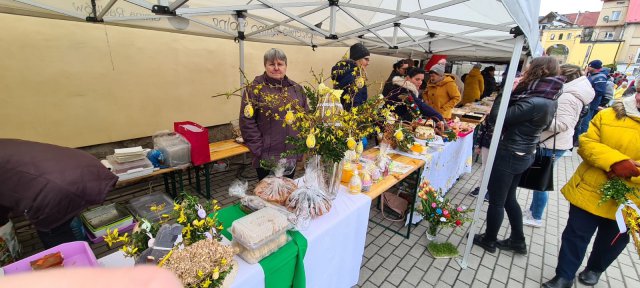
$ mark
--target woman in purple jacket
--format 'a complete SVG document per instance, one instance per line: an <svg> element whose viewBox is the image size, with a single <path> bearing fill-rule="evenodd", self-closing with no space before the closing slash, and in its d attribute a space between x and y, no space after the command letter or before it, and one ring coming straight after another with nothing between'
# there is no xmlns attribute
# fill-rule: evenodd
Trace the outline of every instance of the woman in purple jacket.
<svg viewBox="0 0 640 288"><path fill-rule="evenodd" d="M276 98L283 105L289 104L302 107L307 111L308 103L301 86L286 76L287 64L287 57L282 50L273 47L264 53L264 62L265 72L261 75L257 76L245 91L241 102L240 117L240 127L243 139L253 155L253 166L257 172L259 181L269 175L269 171L260 167L260 160L277 160L283 152L293 149L293 145L285 144L286 136L297 136L298 132L289 125L282 125L287 111L280 111L278 107L269 107L266 103L264 97ZM252 114L244 110L250 102L255 109ZM292 171L287 177L292 178L294 173ZM299 160L300 156L294 158Z"/></svg>

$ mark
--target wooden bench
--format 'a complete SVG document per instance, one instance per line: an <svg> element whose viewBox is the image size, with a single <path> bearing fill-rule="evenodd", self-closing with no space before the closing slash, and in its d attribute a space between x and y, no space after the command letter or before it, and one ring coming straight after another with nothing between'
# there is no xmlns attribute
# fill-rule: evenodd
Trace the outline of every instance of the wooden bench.
<svg viewBox="0 0 640 288"><path fill-rule="evenodd" d="M198 166L186 165L182 167L172 167L157 170L150 174L117 182L115 188L120 188L135 184L157 176L162 175L164 179L165 191L172 196L176 197L180 191L183 191L184 187L182 176L183 171L194 167L196 178L196 191L209 199L211 196L211 178L210 173L212 164L218 161L249 152L249 149L243 144L238 143L233 140L224 140L210 143L209 146L211 160L207 163ZM205 189L203 192L200 185L200 176L201 172L205 177Z"/></svg>

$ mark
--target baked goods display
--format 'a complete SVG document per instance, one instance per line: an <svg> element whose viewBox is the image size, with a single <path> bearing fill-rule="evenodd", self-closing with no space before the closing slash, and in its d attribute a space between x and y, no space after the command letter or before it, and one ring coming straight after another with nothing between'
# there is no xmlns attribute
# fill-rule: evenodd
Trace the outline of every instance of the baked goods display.
<svg viewBox="0 0 640 288"><path fill-rule="evenodd" d="M254 190L254 194L267 201L280 205L284 205L287 199L292 192L297 188L297 184L291 179L284 177L274 177L273 176L262 179L256 186Z"/></svg>
<svg viewBox="0 0 640 288"><path fill-rule="evenodd" d="M425 126L419 126L415 128L414 134L417 139L426 140L433 140L435 137L435 132L434 128Z"/></svg>
<svg viewBox="0 0 640 288"><path fill-rule="evenodd" d="M275 237L289 229L290 225L285 215L270 207L266 207L234 221L230 230L234 241L237 241L246 248L256 248L271 240Z"/></svg>
<svg viewBox="0 0 640 288"><path fill-rule="evenodd" d="M276 251L283 246L290 240L286 233L283 233L271 241L263 245L253 249L247 248L236 242L232 245L241 251L237 254L249 264L253 264L257 263L267 256Z"/></svg>
<svg viewBox="0 0 640 288"><path fill-rule="evenodd" d="M275 209L270 207L266 207L253 213L243 217L233 222L230 231L233 237L234 246L238 247L240 251L239 255L246 261L251 264L256 263L281 247L288 241L286 231L291 227L286 217Z"/></svg>
<svg viewBox="0 0 640 288"><path fill-rule="evenodd" d="M43 257L30 262L30 265L33 270L41 270L51 268L59 267L63 267L63 264L64 258L61 252L57 252L49 254L48 254L44 256Z"/></svg>
<svg viewBox="0 0 640 288"><path fill-rule="evenodd" d="M332 204L323 191L313 187L301 187L292 193L286 203L286 206L289 210L294 212L298 218L308 216L314 218L322 215L328 212L331 208Z"/></svg>

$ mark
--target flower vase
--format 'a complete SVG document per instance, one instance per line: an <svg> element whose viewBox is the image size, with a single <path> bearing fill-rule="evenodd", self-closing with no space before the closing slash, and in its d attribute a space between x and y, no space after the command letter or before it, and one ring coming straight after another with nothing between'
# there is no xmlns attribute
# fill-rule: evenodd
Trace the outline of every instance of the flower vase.
<svg viewBox="0 0 640 288"><path fill-rule="evenodd" d="M438 230L439 227L436 225L431 224L428 228L426 232L427 239L430 241L435 241L437 238Z"/></svg>
<svg viewBox="0 0 640 288"><path fill-rule="evenodd" d="M336 162L327 159L321 158L320 160L324 182L323 183L325 193L329 199L334 200L337 196L337 194L340 188L343 164L342 162Z"/></svg>
<svg viewBox="0 0 640 288"><path fill-rule="evenodd" d="M325 159L318 155L314 155L308 161L312 164L307 167L314 167L315 172L312 179L308 179L313 183L308 183L306 184L316 185L321 189L330 200L334 200L337 196L338 191L340 187L340 182L342 174L342 162L335 162ZM309 173L311 171L305 171L305 173Z"/></svg>

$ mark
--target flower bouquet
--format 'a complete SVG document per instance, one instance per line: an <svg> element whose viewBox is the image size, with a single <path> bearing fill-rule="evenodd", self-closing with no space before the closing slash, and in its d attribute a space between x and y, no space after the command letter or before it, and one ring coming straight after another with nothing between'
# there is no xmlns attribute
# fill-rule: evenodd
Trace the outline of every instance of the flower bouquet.
<svg viewBox="0 0 640 288"><path fill-rule="evenodd" d="M180 278L185 287L222 287L225 279L233 270L233 256L238 252L236 248L220 244L221 236L220 232L223 228L217 218L220 207L216 200L200 204L197 197L183 193L180 201L175 203L171 214L159 215L159 222L151 222L143 218L130 236L127 232L121 236L117 230L108 230L104 238L109 247L117 243L123 243L121 250L126 257L136 257L136 264L154 264L172 271ZM162 211L165 204L150 206L152 212ZM171 223L174 218L176 223Z"/></svg>
<svg viewBox="0 0 640 288"><path fill-rule="evenodd" d="M639 255L640 253L640 210L634 202L630 200L630 197L640 198L637 188L628 186L621 178L613 178L604 183L600 190L603 195L600 201L599 206L612 200L616 202L618 206L615 216L620 232L613 241L616 241L620 234L627 232L633 240L636 249Z"/></svg>
<svg viewBox="0 0 640 288"><path fill-rule="evenodd" d="M463 206L456 206L451 203L449 199L441 196L438 190L429 185L429 181L425 180L420 186L420 190L418 194L421 203L416 209L424 218L429 224L427 232L427 238L431 240L427 247L434 257L453 257L458 255L458 249L449 242L439 243L435 241L437 233L444 227L456 228L472 219L466 215L473 210L467 209Z"/></svg>

